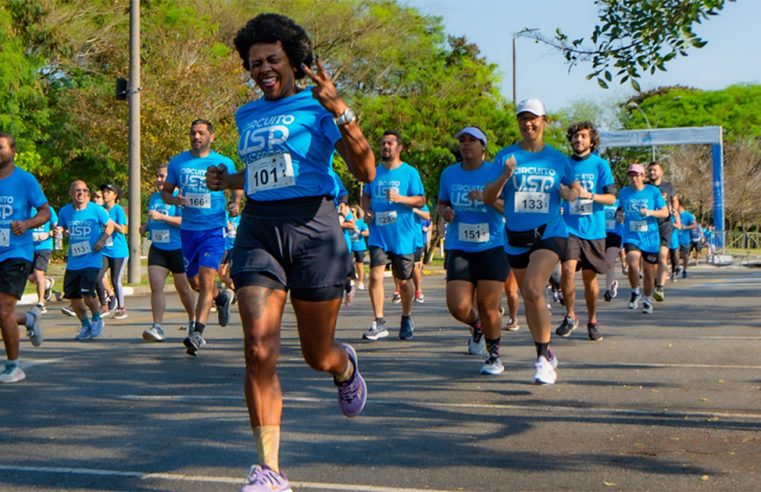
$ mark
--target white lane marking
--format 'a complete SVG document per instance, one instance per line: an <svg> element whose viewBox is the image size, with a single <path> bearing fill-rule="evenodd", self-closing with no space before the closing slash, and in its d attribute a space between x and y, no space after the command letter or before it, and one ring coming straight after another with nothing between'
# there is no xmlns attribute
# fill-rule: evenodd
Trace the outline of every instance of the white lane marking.
<svg viewBox="0 0 761 492"><path fill-rule="evenodd" d="M696 411L665 408L651 409L637 409L606 407L577 407L556 405L552 404L540 405L501 404L479 403L457 403L407 400L371 399L371 404L396 406L405 405L414 405L426 407L497 410L543 411L589 414L612 414L638 416L655 416L669 418L709 418L716 417L761 420L761 413L749 412L731 412L706 410ZM232 401L243 401L243 396L157 395L123 395L116 398L133 401L154 401L169 402L221 400ZM302 403L324 403L330 400L326 398L306 397L290 397L284 396L284 402Z"/></svg>
<svg viewBox="0 0 761 492"><path fill-rule="evenodd" d="M36 366L41 365L56 363L64 360L64 358L57 358L55 359L44 359L34 360L22 359L22 367L25 369Z"/></svg>
<svg viewBox="0 0 761 492"><path fill-rule="evenodd" d="M242 485L245 481L238 477L212 476L202 476L166 473L150 473L144 472L86 468L60 467L41 467L0 465L0 471L36 473L66 474L134 478L142 480L161 480L202 483L216 483L236 485ZM301 489L333 490L338 491L375 492L456 492L442 489L420 489L385 487L355 484L341 484L292 481L291 486Z"/></svg>

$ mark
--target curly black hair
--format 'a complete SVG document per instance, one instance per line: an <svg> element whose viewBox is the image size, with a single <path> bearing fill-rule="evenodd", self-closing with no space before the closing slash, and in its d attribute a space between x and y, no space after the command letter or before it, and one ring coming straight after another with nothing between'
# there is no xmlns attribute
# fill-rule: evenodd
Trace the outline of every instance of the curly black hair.
<svg viewBox="0 0 761 492"><path fill-rule="evenodd" d="M244 27L239 30L234 40L235 46L243 62L243 67L250 71L249 56L250 47L257 43L273 43L280 41L292 67L295 71L295 79L301 79L306 75L301 67L302 63L308 66L312 66L313 56L311 43L304 29L289 18L280 14L264 13L249 20Z"/></svg>
<svg viewBox="0 0 761 492"><path fill-rule="evenodd" d="M591 150L594 150L599 147L600 143L600 139L599 134L595 127L593 123L589 121L582 121L584 122L575 123L569 126L566 135L569 142L570 142L575 134L581 130L589 130L591 141Z"/></svg>

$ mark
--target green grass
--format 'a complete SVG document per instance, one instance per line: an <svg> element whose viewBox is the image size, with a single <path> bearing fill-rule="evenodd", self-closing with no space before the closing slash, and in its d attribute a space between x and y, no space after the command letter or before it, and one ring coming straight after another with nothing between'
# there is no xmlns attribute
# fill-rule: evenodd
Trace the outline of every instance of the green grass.
<svg viewBox="0 0 761 492"><path fill-rule="evenodd" d="M50 262L48 269L47 276L55 279L54 291L63 291L63 280L66 266L66 262L61 258L59 258L54 255ZM140 283L125 283L124 286L148 286L149 282L147 274L147 258L141 258L141 270L142 274ZM36 285L28 281L24 293L27 294L32 294L36 293ZM171 275L167 278L167 282L172 282ZM126 273L124 278L127 278Z"/></svg>

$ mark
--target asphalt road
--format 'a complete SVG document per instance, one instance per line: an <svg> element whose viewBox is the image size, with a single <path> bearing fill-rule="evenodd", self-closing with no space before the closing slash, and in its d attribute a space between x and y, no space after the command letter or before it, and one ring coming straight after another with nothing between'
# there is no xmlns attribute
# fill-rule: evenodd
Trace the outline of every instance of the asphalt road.
<svg viewBox="0 0 761 492"><path fill-rule="evenodd" d="M602 342L588 342L583 326L568 338L553 340L560 363L556 386L532 386L534 349L524 322L517 333L504 332L502 354L508 370L500 376L479 376L480 358L466 355L467 329L450 318L444 303L444 277L438 273L425 277L426 303L414 305L415 340L403 342L393 337L372 344L360 340L371 319L367 292L360 292L353 307L342 309L337 336L357 347L370 398L362 416L349 420L340 415L331 378L311 371L302 360L290 309L284 318L280 375L285 395L280 462L296 490L391 492L422 490L448 491L555 490L761 490L761 269L697 267L690 278L672 285L652 316L626 309L627 288L611 303L601 303ZM53 309L45 316L46 340L40 349L22 341L22 360L28 377L24 382L0 386L0 491L150 490L229 491L239 488L255 454L242 393L242 344L237 311L230 326L207 328L209 345L194 359L181 347L183 315L173 294L165 326L169 339L163 344L146 344L139 336L151 320L147 295L128 298L129 319L108 321L103 339L82 343L73 341L78 323ZM396 326L401 308L388 302L385 313L390 327ZM563 307L553 304L553 326L561 321ZM577 306L584 324L585 307Z"/></svg>

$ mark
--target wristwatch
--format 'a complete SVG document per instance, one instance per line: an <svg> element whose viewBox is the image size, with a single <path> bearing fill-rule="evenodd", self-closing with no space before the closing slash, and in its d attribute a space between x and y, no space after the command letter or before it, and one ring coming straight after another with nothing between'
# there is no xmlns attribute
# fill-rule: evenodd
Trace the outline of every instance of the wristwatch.
<svg viewBox="0 0 761 492"><path fill-rule="evenodd" d="M341 126L346 125L356 120L356 115L350 107L347 107L345 111L339 117L334 119L336 125Z"/></svg>

